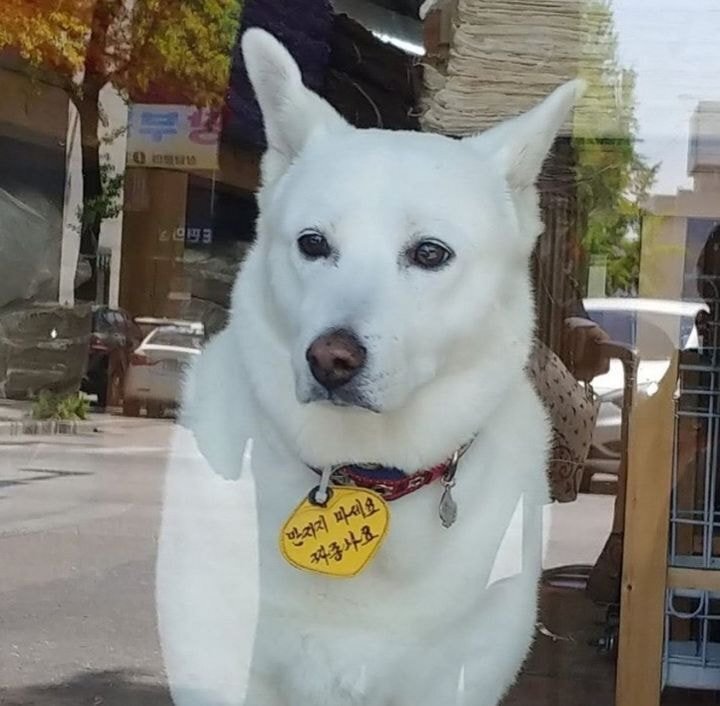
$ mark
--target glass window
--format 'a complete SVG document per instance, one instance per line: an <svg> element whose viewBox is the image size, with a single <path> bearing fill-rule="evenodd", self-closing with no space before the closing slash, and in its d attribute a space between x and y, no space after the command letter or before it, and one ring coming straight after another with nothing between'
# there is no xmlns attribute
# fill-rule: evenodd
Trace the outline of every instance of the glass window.
<svg viewBox="0 0 720 706"><path fill-rule="evenodd" d="M0 704L12 706L367 706L680 706L717 703L720 691L720 6L716 0L326 0L3 0L0 29Z"/></svg>

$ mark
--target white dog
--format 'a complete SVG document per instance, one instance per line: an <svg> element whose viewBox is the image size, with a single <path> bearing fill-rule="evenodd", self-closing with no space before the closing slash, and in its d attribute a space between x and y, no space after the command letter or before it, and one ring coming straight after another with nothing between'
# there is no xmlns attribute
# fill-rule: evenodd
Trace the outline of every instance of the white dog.
<svg viewBox="0 0 720 706"><path fill-rule="evenodd" d="M549 431L545 413L524 372L535 324L527 258L542 229L534 184L544 158L582 88L578 81L561 87L533 111L476 137L458 141L437 135L354 129L324 101L303 86L299 69L287 51L267 33L251 29L242 39L246 64L264 116L268 147L263 161L256 243L234 288L231 323L205 350L191 376L167 482L158 561L157 593L161 641L173 697L177 706L495 706L512 683L533 639L542 548L540 513L547 496L545 468ZM278 537L289 515L319 481L315 472L351 462L369 487L405 496L388 503L392 521L385 541L363 571L350 579L299 571L281 556ZM452 526L452 502L438 511L452 456L462 449L453 491L458 516Z"/></svg>

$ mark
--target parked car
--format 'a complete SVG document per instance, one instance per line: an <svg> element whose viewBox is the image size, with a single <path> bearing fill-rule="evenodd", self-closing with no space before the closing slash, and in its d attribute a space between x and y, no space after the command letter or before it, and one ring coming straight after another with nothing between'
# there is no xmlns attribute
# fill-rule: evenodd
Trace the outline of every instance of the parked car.
<svg viewBox="0 0 720 706"><path fill-rule="evenodd" d="M674 351L698 347L698 336L695 323L698 312L708 309L702 302L636 298L591 298L584 301L585 308L590 318L606 331L612 340L627 344L636 350L638 357L637 386L636 399L652 396L669 367ZM611 360L609 372L594 378L592 385L601 402L588 461L590 471L617 474L621 456L621 426L624 379L622 363L618 360Z"/></svg>
<svg viewBox="0 0 720 706"><path fill-rule="evenodd" d="M165 327L172 327L182 329L187 329L201 336L205 336L205 328L202 322L166 318L164 317L157 317L144 316L140 317L135 317L134 322L139 327L142 332L144 337L156 328Z"/></svg>
<svg viewBox="0 0 720 706"><path fill-rule="evenodd" d="M109 401L118 403L124 386L124 379L132 353L142 340L143 336L139 328L126 311L95 304L92 314L92 325L87 367L81 389L88 394L96 396L98 406L105 407ZM108 400L108 393L114 399Z"/></svg>
<svg viewBox="0 0 720 706"><path fill-rule="evenodd" d="M155 329L148 334L131 356L128 372L125 381L123 412L129 416L138 416L144 405L149 417L162 417L167 409L176 408L179 403L183 378L194 358L200 353L204 340L203 335L196 330L186 327L179 327L166 325Z"/></svg>

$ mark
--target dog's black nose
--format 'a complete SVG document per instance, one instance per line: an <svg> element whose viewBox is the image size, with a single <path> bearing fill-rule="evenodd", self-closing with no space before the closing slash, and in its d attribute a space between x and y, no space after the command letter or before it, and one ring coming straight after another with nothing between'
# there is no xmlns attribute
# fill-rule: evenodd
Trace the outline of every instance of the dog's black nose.
<svg viewBox="0 0 720 706"><path fill-rule="evenodd" d="M344 330L337 330L319 337L313 341L306 352L306 358L314 378L324 387L330 391L349 382L363 367L367 357L365 348L351 332Z"/></svg>

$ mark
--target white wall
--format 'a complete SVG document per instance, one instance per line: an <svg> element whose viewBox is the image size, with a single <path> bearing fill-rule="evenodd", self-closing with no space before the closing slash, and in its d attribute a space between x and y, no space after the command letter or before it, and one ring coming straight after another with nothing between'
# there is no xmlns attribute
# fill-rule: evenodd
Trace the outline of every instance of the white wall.
<svg viewBox="0 0 720 706"><path fill-rule="evenodd" d="M79 120L78 112L72 102L68 100L68 129L66 141L66 161L61 254L59 290L59 299L61 303L72 305L74 301L74 283L79 247L79 237L77 213L82 200L81 143Z"/></svg>
<svg viewBox="0 0 720 706"><path fill-rule="evenodd" d="M117 173L121 174L125 172L127 137L128 106L115 89L110 86L106 86L101 93L101 104L108 119L108 127L99 129L101 137L108 135L116 135L111 143L101 145L101 160L109 158L114 166ZM108 248L112 251L109 293L109 305L117 308L119 296L122 225L123 212L114 218L105 220L102 225L100 237L100 246ZM121 205L124 200L124 194L121 189L119 196ZM117 130L122 130L118 136Z"/></svg>

